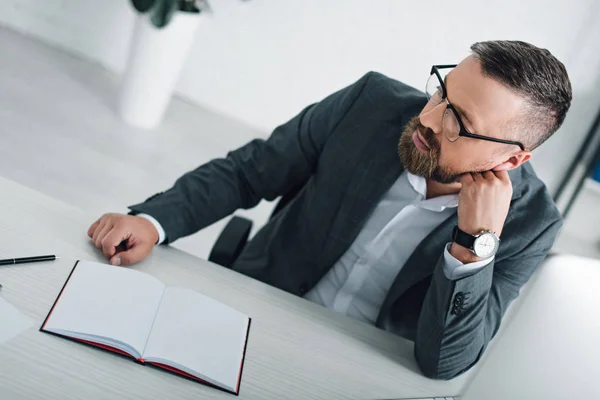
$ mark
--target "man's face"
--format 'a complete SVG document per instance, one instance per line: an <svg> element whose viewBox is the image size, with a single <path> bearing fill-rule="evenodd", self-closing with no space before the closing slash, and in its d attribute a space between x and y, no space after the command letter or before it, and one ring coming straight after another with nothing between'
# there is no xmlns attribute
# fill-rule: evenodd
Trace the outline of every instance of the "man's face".
<svg viewBox="0 0 600 400"><path fill-rule="evenodd" d="M530 153L522 150L517 146L464 137L452 142L445 136L442 126L443 115L446 110L447 103L443 100L438 106L428 102L420 114L407 124L399 142L399 154L406 169L411 173L443 183L455 182L465 173L513 169L530 158ZM483 75L479 62L475 57L471 56L464 60L447 75L445 83L447 92L447 99L458 111L466 130L475 134L507 140L508 127L511 122L516 121L525 105L525 100L520 96L498 82Z"/></svg>

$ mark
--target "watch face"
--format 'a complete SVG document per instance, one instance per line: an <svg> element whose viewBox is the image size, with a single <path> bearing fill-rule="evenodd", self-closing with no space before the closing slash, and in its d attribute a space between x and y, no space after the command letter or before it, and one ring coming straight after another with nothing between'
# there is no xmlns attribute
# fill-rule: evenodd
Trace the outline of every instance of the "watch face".
<svg viewBox="0 0 600 400"><path fill-rule="evenodd" d="M473 249L476 255L481 258L486 258L490 257L496 253L498 242L496 238L493 234L489 233L485 233L476 239L474 244Z"/></svg>

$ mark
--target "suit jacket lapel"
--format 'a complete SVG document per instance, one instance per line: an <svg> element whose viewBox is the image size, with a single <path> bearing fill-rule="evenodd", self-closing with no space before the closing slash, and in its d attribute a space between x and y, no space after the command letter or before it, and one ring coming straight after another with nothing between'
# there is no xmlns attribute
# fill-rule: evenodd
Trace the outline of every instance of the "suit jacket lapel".
<svg viewBox="0 0 600 400"><path fill-rule="evenodd" d="M400 135L399 130L390 130L382 142L374 141L363 153L352 177L349 181L345 196L332 227L326 250L323 254L321 267L324 272L336 262L355 240L371 210L375 207L385 193L398 178L404 169L396 151L398 139Z"/></svg>
<svg viewBox="0 0 600 400"><path fill-rule="evenodd" d="M382 327L384 317L389 314L390 309L399 296L412 286L432 274L437 263L444 250L444 246L451 241L452 230L459 220L456 212L455 212L430 233L417 247L406 262L396 277L380 310L376 325Z"/></svg>
<svg viewBox="0 0 600 400"><path fill-rule="evenodd" d="M429 234L416 248L400 271L389 290L385 300L381 308L375 325L382 328L386 317L394 303L406 290L432 274L439 258L443 255L444 246L452 240L451 236L453 228L458 224L458 214L455 212ZM520 168L509 172L513 188L512 201L522 196L522 175L523 171Z"/></svg>

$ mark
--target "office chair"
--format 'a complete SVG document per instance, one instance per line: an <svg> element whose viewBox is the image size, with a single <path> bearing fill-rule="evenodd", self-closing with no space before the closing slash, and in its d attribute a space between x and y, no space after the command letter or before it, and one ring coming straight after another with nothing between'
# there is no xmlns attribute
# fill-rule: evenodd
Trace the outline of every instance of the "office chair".
<svg viewBox="0 0 600 400"><path fill-rule="evenodd" d="M237 216L233 216L219 235L209 255L208 260L214 263L230 268L239 256L247 243L250 232L254 222L244 217ZM282 196L270 216L269 220L279 213L302 189L306 185L303 183Z"/></svg>

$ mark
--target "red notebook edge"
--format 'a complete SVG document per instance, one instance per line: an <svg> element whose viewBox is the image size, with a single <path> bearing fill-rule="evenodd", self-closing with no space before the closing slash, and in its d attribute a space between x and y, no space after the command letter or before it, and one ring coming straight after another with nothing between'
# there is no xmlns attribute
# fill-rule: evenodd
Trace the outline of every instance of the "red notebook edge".
<svg viewBox="0 0 600 400"><path fill-rule="evenodd" d="M251 321L252 323L252 318L248 317L248 324L246 333L246 337L244 347L238 378L237 386L236 391L236 395L239 395L240 388L243 370L245 362L246 352L247 350L250 331Z"/></svg>
<svg viewBox="0 0 600 400"><path fill-rule="evenodd" d="M239 394L216 385L202 379L189 374L183 371L165 364L145 361L143 358L136 358L130 354L114 347L90 341L71 337L47 331L42 331L45 333L57 336L71 341L98 349L125 357L139 364L155 367L172 374L210 387L222 391L238 396Z"/></svg>
<svg viewBox="0 0 600 400"><path fill-rule="evenodd" d="M249 337L251 323L252 319L248 316L248 323L243 353L240 365L240 369L238 377L237 387L235 392L218 386L173 367L164 364L151 362L146 362L143 358L139 359L128 353L114 347L86 340L79 339L45 330L45 326L75 270L80 260L77 260L67 278L43 322L39 330L41 332L63 338L78 343L80 343L129 358L143 365L150 365L179 376L236 396L239 396L241 381Z"/></svg>
<svg viewBox="0 0 600 400"><path fill-rule="evenodd" d="M53 304L39 330L39 331L49 333L53 333L51 332L45 331L44 328L55 307L71 277L73 273L79 262L79 260L77 260L67 278L55 300ZM59 335L57 336L61 336L63 335Z"/></svg>
<svg viewBox="0 0 600 400"><path fill-rule="evenodd" d="M125 356L134 360L140 361L141 360L137 359L132 355L126 352L115 347L99 343L93 341L75 338L70 337L68 336L60 335L58 336L64 337L68 339L72 339L77 342L79 342L96 347Z"/></svg>
<svg viewBox="0 0 600 400"><path fill-rule="evenodd" d="M144 365L148 365L178 376L210 387L234 395L239 396L239 393L231 391L222 387L221 387L178 369L174 367L165 364L154 362L144 362Z"/></svg>

